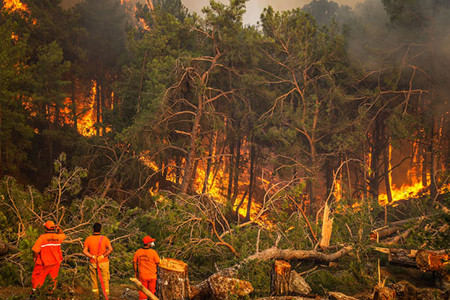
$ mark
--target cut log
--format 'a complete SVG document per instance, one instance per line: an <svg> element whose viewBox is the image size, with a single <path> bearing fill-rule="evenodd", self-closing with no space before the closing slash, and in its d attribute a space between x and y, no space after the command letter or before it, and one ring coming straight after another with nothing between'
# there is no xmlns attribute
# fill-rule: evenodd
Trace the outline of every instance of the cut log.
<svg viewBox="0 0 450 300"><path fill-rule="evenodd" d="M329 300L357 300L359 299L349 296L348 296L342 293L338 292L329 292Z"/></svg>
<svg viewBox="0 0 450 300"><path fill-rule="evenodd" d="M241 297L245 296L249 294L254 290L250 282L241 280L234 278L225 277L220 275L215 275L211 276L208 280L211 291L212 297L209 299L218 300L228 300L237 297Z"/></svg>
<svg viewBox="0 0 450 300"><path fill-rule="evenodd" d="M374 287L374 291L373 293L372 300L396 300L396 295L395 290L389 288L381 285L378 285Z"/></svg>
<svg viewBox="0 0 450 300"><path fill-rule="evenodd" d="M372 231L370 234L370 239L376 241L377 241L381 238L389 236L399 231L400 229L400 227L383 227Z"/></svg>
<svg viewBox="0 0 450 300"><path fill-rule="evenodd" d="M289 291L290 276L291 266L288 262L281 260L275 260L272 270L271 275L271 283L270 294L276 296L281 296L288 295Z"/></svg>
<svg viewBox="0 0 450 300"><path fill-rule="evenodd" d="M388 256L389 261L395 263L408 266L416 266L415 256L417 252L417 250L402 249L395 249L385 248L375 247L374 249L378 251L389 255Z"/></svg>
<svg viewBox="0 0 450 300"><path fill-rule="evenodd" d="M181 261L174 259L166 258L162 259L157 269L157 278L156 295L159 299L163 300L167 300L190 299L190 291L188 275L188 269L187 264Z"/></svg>
<svg viewBox="0 0 450 300"><path fill-rule="evenodd" d="M135 284L137 288L143 292L150 300L159 300L159 298L157 297L145 287L143 285L138 279L134 278L130 278L130 282L131 281Z"/></svg>
<svg viewBox="0 0 450 300"><path fill-rule="evenodd" d="M409 229L403 232L398 235L384 241L381 241L382 244L389 245L396 244L401 240L405 240L409 235L412 230L412 228Z"/></svg>
<svg viewBox="0 0 450 300"><path fill-rule="evenodd" d="M428 271L442 271L446 268L444 267L449 264L449 255L450 251L446 250L436 251L422 250L418 250L415 259L418 267L423 270Z"/></svg>
<svg viewBox="0 0 450 300"><path fill-rule="evenodd" d="M300 275L295 271L293 269L290 273L289 288L289 293L292 295L306 295L310 293L311 293L312 289L311 288L301 275Z"/></svg>
<svg viewBox="0 0 450 300"><path fill-rule="evenodd" d="M284 249L280 249L276 247L272 247L263 251L253 254L242 262L246 262L252 260L266 260L264 261L275 259L281 260L306 259L315 259L320 261L327 262L334 261L347 254L354 248L350 246L347 246L334 253L328 254L312 250L300 250Z"/></svg>
<svg viewBox="0 0 450 300"><path fill-rule="evenodd" d="M387 248L375 247L374 249L378 251L389 255L389 261L395 263L408 266L413 266L421 269L425 271L445 271L445 266L449 264L450 250L441 250L437 251L425 250L417 250L401 249Z"/></svg>

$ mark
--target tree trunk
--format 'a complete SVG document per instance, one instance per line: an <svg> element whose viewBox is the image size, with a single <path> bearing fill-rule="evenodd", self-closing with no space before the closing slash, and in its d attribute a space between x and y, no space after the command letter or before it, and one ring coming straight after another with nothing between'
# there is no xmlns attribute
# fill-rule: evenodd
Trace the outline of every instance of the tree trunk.
<svg viewBox="0 0 450 300"><path fill-rule="evenodd" d="M435 167L436 163L435 144L435 120L434 113L432 110L431 123L431 127L430 148L430 194L431 198L435 199L437 195L437 186L435 178Z"/></svg>
<svg viewBox="0 0 450 300"><path fill-rule="evenodd" d="M162 260L158 266L157 271L157 280L156 295L159 299L164 300L176 300L183 299L187 300L190 299L189 293L190 289L188 275L188 269L187 264L181 261L174 259L167 258Z"/></svg>
<svg viewBox="0 0 450 300"><path fill-rule="evenodd" d="M233 195L231 201L233 207L234 205L236 200L238 196L239 190L239 179L240 171L239 173L240 168L241 150L241 145L242 141L239 137L236 143L236 159L234 169L233 189Z"/></svg>
<svg viewBox="0 0 450 300"><path fill-rule="evenodd" d="M387 204L391 204L393 201L391 189L391 185L390 176L391 172L390 167L390 154L389 147L391 146L388 146L388 147L384 149L384 175L386 191L388 202Z"/></svg>
<svg viewBox="0 0 450 300"><path fill-rule="evenodd" d="M198 97L198 105L195 114L194 120L191 131L190 136L190 143L187 157L186 158L186 162L185 171L181 187L181 192L186 194L191 184L192 179L192 175L194 172L195 162L197 149L196 147L201 125L200 126L200 122L203 116L203 99L201 93Z"/></svg>
<svg viewBox="0 0 450 300"><path fill-rule="evenodd" d="M96 85L96 93L95 97L96 101L96 132L97 136L100 136L100 129L99 127L100 123L101 107L100 92L100 88L99 81L97 78Z"/></svg>
<svg viewBox="0 0 450 300"><path fill-rule="evenodd" d="M253 141L252 142L252 143L250 155L250 172L249 193L247 207L247 211L245 219L245 221L250 221L250 217L252 200L253 195L254 183L254 173L255 157L256 157L255 153L255 149Z"/></svg>
<svg viewBox="0 0 450 300"><path fill-rule="evenodd" d="M274 247L270 248L260 252L254 254L245 259L245 261L256 260L265 260L278 259L282 260L303 259L315 259L319 261L327 262L334 261L345 255L350 252L353 248L351 246L347 246L338 251L334 253L329 254L312 250L303 250L281 249Z"/></svg>
<svg viewBox="0 0 450 300"><path fill-rule="evenodd" d="M227 190L228 200L232 207L233 205L233 204L231 200L232 198L233 178L234 178L233 174L234 170L233 164L234 160L234 143L232 142L230 142L230 150L229 163L228 182L228 188Z"/></svg>
<svg viewBox="0 0 450 300"><path fill-rule="evenodd" d="M288 295L289 291L289 287L290 277L291 266L288 262L281 260L275 260L272 271L271 276L271 285L270 294L276 296L281 296Z"/></svg>
<svg viewBox="0 0 450 300"><path fill-rule="evenodd" d="M212 159L213 151L214 153L215 137L217 136L217 132L216 131L212 133L210 141L209 153L208 156L207 163L204 180L202 192L202 194L206 193L206 192L208 188L208 183L211 170Z"/></svg>

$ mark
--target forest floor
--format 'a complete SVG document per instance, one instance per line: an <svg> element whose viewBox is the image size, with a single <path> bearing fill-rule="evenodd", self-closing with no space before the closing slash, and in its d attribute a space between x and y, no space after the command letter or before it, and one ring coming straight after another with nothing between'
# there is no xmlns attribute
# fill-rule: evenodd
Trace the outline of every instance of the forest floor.
<svg viewBox="0 0 450 300"><path fill-rule="evenodd" d="M27 299L26 296L30 295L31 287L20 287L12 286L10 287L0 287L0 300L9 299ZM79 287L75 289L75 295L72 299L79 300L83 300L94 299L89 289L87 288ZM130 286L121 285L117 286L111 286L111 293L109 299L112 300L116 300L123 299L122 296L123 292L127 287L130 288Z"/></svg>

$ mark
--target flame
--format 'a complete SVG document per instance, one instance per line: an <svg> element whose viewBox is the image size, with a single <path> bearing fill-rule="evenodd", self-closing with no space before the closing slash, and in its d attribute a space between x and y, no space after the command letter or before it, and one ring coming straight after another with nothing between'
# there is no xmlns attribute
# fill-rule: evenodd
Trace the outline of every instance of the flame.
<svg viewBox="0 0 450 300"><path fill-rule="evenodd" d="M89 137L96 135L95 125L97 117L95 107L95 97L97 90L97 82L94 80L92 80L92 87L89 96L88 101L82 102L79 103L80 107L77 107L77 116L79 113L79 117L77 121L77 128L78 132L84 136Z"/></svg>
<svg viewBox="0 0 450 300"><path fill-rule="evenodd" d="M335 200L339 202L342 198L342 188L341 183L339 179L336 179L335 182L333 193Z"/></svg>
<svg viewBox="0 0 450 300"><path fill-rule="evenodd" d="M216 202L225 205L228 201L226 193L227 188L226 184L229 180L229 174L225 171L227 167L225 161L212 159L211 164L215 166L211 170L207 180L207 188L206 193L212 196ZM166 180L176 183L176 165L174 161L169 162L167 165L160 167L152 159L148 151L144 151L139 155L139 159L142 163L156 172L161 172L165 169L167 169L167 176ZM194 190L198 194L202 194L206 176L207 164L207 159L203 159L198 162L196 174L193 185ZM234 210L236 211L238 205L245 193L245 189L248 185L248 179L249 177L248 170L243 170L240 177L243 179L239 182L240 186ZM250 218L254 220L261 208L261 204L257 203L254 198L250 206ZM248 199L248 194L238 211L241 217L245 217L247 213ZM257 223L263 226L271 227L274 225L269 222L265 216L260 216ZM158 185L148 190L151 195L156 195L158 191ZM216 151L214 148L211 157L215 156ZM262 182L268 184L268 180L261 180ZM212 170L218 168L217 172ZM185 164L184 160L181 164ZM245 140L242 144L245 145Z"/></svg>
<svg viewBox="0 0 450 300"><path fill-rule="evenodd" d="M19 0L4 0L3 3L3 9L8 10L13 12L17 11L22 12L28 12L28 7Z"/></svg>
<svg viewBox="0 0 450 300"><path fill-rule="evenodd" d="M13 32L11 34L11 39L15 41L16 42L19 40L19 36Z"/></svg>

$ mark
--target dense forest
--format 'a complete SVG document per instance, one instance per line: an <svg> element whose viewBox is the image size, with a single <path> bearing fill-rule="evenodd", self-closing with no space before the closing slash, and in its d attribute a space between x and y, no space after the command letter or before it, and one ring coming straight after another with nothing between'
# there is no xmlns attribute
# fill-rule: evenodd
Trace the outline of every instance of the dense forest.
<svg viewBox="0 0 450 300"><path fill-rule="evenodd" d="M47 220L55 220L69 238L63 245L64 259L57 286L63 300L70 294L82 294L87 284L86 258L81 254L83 240L91 233L92 223L101 222L115 249L111 256L112 283L117 291L133 277L132 256L146 234L156 238L156 249L161 256L179 259L188 265L191 284L200 282L218 271L239 264L237 278L252 283L253 293L216 299L255 299L272 295L270 270L277 256L258 255L269 249L294 250L294 255L287 259L310 286L313 297L331 297L329 292L341 292L359 299L372 299L374 286L394 287L402 279L409 279L417 297L397 299L447 299L450 287L448 258L450 253L450 2L443 0L366 0L353 8L325 0L317 0L291 11L276 11L269 6L263 10L258 24L243 24L247 0L211 1L200 15L189 11L180 0L79 0L0 0L0 299L26 299L33 263L31 248ZM443 269L403 269L392 262L392 249L443 251ZM395 226L396 241L380 240L379 229ZM312 257L299 257L295 251L312 251ZM341 255L335 259L324 258L339 250ZM434 289L426 295L425 288Z"/></svg>

